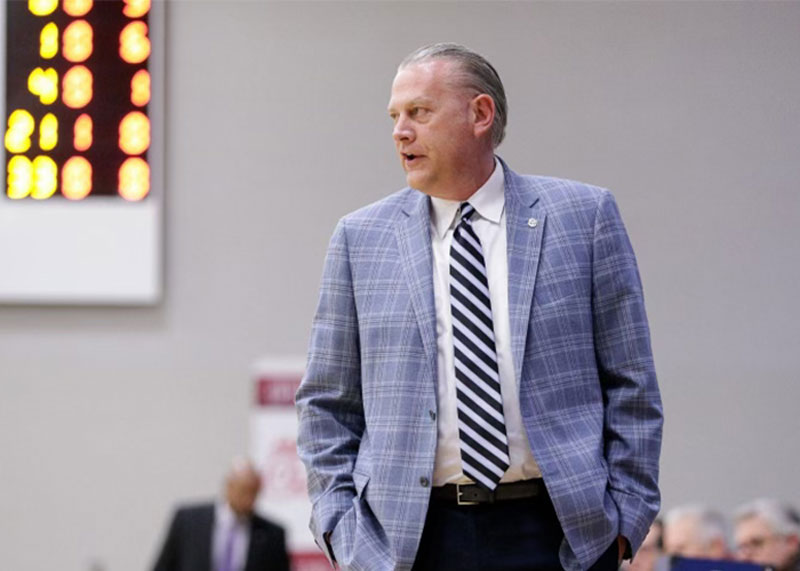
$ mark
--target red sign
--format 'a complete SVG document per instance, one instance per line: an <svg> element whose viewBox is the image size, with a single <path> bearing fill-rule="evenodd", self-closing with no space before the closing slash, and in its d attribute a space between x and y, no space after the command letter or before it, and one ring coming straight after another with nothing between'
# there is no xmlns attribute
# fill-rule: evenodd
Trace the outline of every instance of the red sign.
<svg viewBox="0 0 800 571"><path fill-rule="evenodd" d="M294 406L294 398L301 381L301 375L293 375L277 376L273 375L268 377L264 376L260 377L256 383L256 393L255 398L257 406Z"/></svg>

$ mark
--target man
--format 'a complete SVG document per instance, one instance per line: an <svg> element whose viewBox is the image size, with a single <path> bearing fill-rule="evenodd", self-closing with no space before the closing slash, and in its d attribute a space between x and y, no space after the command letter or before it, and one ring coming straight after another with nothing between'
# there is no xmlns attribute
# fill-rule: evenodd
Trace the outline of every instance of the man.
<svg viewBox="0 0 800 571"><path fill-rule="evenodd" d="M225 484L225 497L223 501L180 508L172 520L165 542L154 567L154 571L256 571L267 570L288 571L289 563L286 550L284 529L253 513L253 508L261 486L260 476L251 463L244 460L236 460L227 476Z"/></svg>
<svg viewBox="0 0 800 571"><path fill-rule="evenodd" d="M707 507L699 505L685 505L671 509L665 516L663 533L664 549L667 555L698 559L722 560L730 558L726 537L726 527L725 520L721 514Z"/></svg>
<svg viewBox="0 0 800 571"><path fill-rule="evenodd" d="M312 509L311 528L319 545L344 568L376 571L392 569L616 569L624 551L628 556L639 547L659 507L657 479L662 417L639 278L634 256L612 196L607 191L570 181L517 175L493 154L504 135L507 111L503 86L494 68L481 56L459 45L440 44L419 49L402 62L392 85L389 114L394 123L393 135L409 187L341 219L329 246L311 338L307 370L297 394L299 421L298 451L307 468Z"/></svg>
<svg viewBox="0 0 800 571"><path fill-rule="evenodd" d="M772 499L758 499L739 508L734 515L735 527L734 535L737 552L737 559L771 567L778 571L800 571L800 515L792 507Z"/></svg>

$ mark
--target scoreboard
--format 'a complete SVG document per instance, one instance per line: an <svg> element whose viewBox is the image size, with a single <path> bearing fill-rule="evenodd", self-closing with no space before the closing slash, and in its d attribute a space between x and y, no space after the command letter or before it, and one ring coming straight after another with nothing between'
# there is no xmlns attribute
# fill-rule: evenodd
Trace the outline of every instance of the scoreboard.
<svg viewBox="0 0 800 571"><path fill-rule="evenodd" d="M150 122L147 106L150 101L151 80L148 67L151 50L148 22L151 0L129 0L122 2L83 0L10 0L7 5L6 130L4 140L7 173L6 196L12 199L48 200L57 196L76 201L99 195L110 195L133 201L144 200L151 189L147 153L150 143Z"/></svg>
<svg viewBox="0 0 800 571"><path fill-rule="evenodd" d="M0 197L0 303L150 304L160 300L162 267L164 1L136 0L0 0L0 27L6 54L2 88L4 193Z"/></svg>

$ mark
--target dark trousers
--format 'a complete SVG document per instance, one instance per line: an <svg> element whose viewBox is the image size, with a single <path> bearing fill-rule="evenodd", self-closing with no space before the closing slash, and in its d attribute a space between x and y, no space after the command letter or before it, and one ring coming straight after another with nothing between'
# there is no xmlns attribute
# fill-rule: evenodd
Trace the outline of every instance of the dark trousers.
<svg viewBox="0 0 800 571"><path fill-rule="evenodd" d="M558 556L563 534L550 499L546 496L470 506L463 506L436 500L431 501L413 571L554 571L562 569ZM618 549L616 540L592 567L590 571L616 571L618 567Z"/></svg>

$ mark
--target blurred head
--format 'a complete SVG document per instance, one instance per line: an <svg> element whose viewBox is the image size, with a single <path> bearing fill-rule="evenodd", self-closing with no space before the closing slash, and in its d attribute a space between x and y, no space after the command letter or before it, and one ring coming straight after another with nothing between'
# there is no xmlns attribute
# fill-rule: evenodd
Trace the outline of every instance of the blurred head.
<svg viewBox="0 0 800 571"><path fill-rule="evenodd" d="M652 571L655 567L656 561L663 555L662 532L663 527L661 520L656 520L651 526L649 531L639 549L634 556L628 568L632 571Z"/></svg>
<svg viewBox="0 0 800 571"><path fill-rule="evenodd" d="M721 514L704 506L693 505L677 507L667 513L664 519L663 541L665 553L669 555L705 559L726 559L729 555L726 539L726 528L725 521Z"/></svg>
<svg viewBox="0 0 800 571"><path fill-rule="evenodd" d="M261 477L250 461L243 459L236 459L233 464L225 480L225 497L232 511L239 517L249 516L253 511L254 505L261 487Z"/></svg>
<svg viewBox="0 0 800 571"><path fill-rule="evenodd" d="M388 111L394 123L393 138L410 186L432 196L456 200L464 200L484 183L494 168L493 150L503 138L506 120L505 95L499 77L493 67L480 55L456 44L437 44L418 49L402 61L393 82Z"/></svg>
<svg viewBox="0 0 800 571"><path fill-rule="evenodd" d="M800 557L800 517L797 511L787 505L772 499L759 499L740 507L736 512L734 518L735 527L734 532L737 559L775 568L779 571L790 570Z"/></svg>

